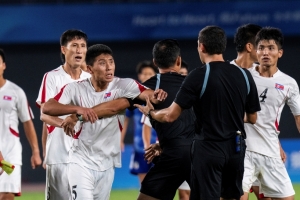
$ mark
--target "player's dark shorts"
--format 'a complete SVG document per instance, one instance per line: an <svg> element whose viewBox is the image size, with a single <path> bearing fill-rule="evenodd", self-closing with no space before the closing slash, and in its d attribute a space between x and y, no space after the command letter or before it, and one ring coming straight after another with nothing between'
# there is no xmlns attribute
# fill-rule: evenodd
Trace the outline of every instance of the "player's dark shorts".
<svg viewBox="0 0 300 200"><path fill-rule="evenodd" d="M197 140L194 140L191 150L192 164L191 187L191 193L190 200L220 200L220 196L226 199L239 199L243 195L242 184L244 169L244 162L246 145L244 140L242 140L240 152L236 152L236 146L235 139L230 139L232 140L218 142Z"/></svg>
<svg viewBox="0 0 300 200"><path fill-rule="evenodd" d="M130 171L130 173L136 175L146 173L148 172L152 165L152 163L148 164L147 165L147 161L144 158L144 152L140 152L134 151L131 156L130 163L130 167L129 165Z"/></svg>
<svg viewBox="0 0 300 200"><path fill-rule="evenodd" d="M164 146L163 152L160 157L155 164L150 170L142 182L140 192L147 195L158 199L167 200L173 200L174 197L178 188L182 183L185 179L190 184L191 165L190 154L191 144L191 140L188 144L183 145L179 146L177 145Z"/></svg>

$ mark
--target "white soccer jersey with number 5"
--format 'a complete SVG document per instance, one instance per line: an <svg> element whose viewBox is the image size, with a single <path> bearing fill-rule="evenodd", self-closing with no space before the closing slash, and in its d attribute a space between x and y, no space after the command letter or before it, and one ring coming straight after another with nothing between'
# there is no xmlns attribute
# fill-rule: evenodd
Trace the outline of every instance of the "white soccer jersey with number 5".
<svg viewBox="0 0 300 200"><path fill-rule="evenodd" d="M246 142L247 146L247 150L259 153L268 156L273 157L280 158L279 140L278 136L280 132L279 124L282 111L285 104L287 104L291 110L294 116L300 115L300 102L299 89L296 81L292 78L279 70L271 77L264 77L260 76L258 71L256 71L255 66L249 69L253 77L257 87L260 103L261 111L257 112L257 122L253 125L245 122L245 129L247 137Z"/></svg>
<svg viewBox="0 0 300 200"><path fill-rule="evenodd" d="M46 147L46 152L45 163L48 164L69 163L69 152L71 148L72 144L72 138L66 135L65 134L62 128L56 128L53 126L47 126L48 132ZM37 100L36 99L36 104L39 106L55 96L60 91L62 87L69 83L83 80L88 78L91 76L89 73L82 71L80 75L80 78L76 80L72 79L70 75L64 71L63 66L61 66L53 70L48 72L44 75ZM59 117L64 119L64 116Z"/></svg>
<svg viewBox="0 0 300 200"><path fill-rule="evenodd" d="M123 126L125 114L125 109L124 112L114 116L97 120L95 123L86 122L82 124L81 132L76 133L75 138L79 138L73 144L73 154L71 157L71 162L77 163L94 170L103 171L113 167L121 167L121 151L120 147L121 131ZM77 83L72 83L63 88L59 94L54 98L59 102L63 104L71 104L89 108L104 102L123 97L134 99L147 88L132 79L127 78L123 79L115 77L112 82L110 82L106 90L100 92L96 92L89 79L81 81Z"/></svg>
<svg viewBox="0 0 300 200"><path fill-rule="evenodd" d="M4 159L9 162L13 164L22 165L22 148L19 137L19 131L18 129L19 121L24 122L33 119L33 114L27 100L26 96L24 92L20 87L6 79L6 83L0 88L0 134L0 148L2 152Z"/></svg>

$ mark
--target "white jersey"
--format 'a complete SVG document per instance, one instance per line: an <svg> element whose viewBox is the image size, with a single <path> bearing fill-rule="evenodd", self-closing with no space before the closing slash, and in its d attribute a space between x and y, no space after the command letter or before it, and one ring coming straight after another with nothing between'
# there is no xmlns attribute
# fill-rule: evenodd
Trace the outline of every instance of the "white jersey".
<svg viewBox="0 0 300 200"><path fill-rule="evenodd" d="M18 128L19 124L19 118L21 122L26 122L33 119L33 114L31 109L29 106L26 96L24 92L20 87L13 83L8 80L7 79L5 83L0 89L0 135L1 133L0 142L0 147L5 160L13 164L18 165L22 165L22 148L19 137L19 132Z"/></svg>
<svg viewBox="0 0 300 200"><path fill-rule="evenodd" d="M83 123L80 131L73 137L78 139L73 145L73 154L70 161L88 168L99 171L104 171L112 167L121 167L121 159L120 138L125 116L125 109L124 112L114 116L98 120L94 123L87 122ZM134 99L147 88L139 84L139 83L132 79L127 78L123 79L115 77L112 82L110 82L106 90L99 92L95 91L89 79L76 83L72 83L63 88L59 94L54 98L59 102L63 104L69 104L78 105L84 107L92 107L101 103L122 97Z"/></svg>
<svg viewBox="0 0 300 200"><path fill-rule="evenodd" d="M71 148L73 139L64 133L63 129L59 128L55 128L54 126L47 126L48 131L48 135L46 145L46 154L45 163L48 164L69 163L69 152ZM89 73L82 71L80 75L80 78L76 80L72 79L70 75L66 73L62 65L54 70L48 72L44 75L40 89L38 97L36 101L37 105L39 106L55 96L58 92L59 93L62 87L69 83L79 81L90 77L91 75ZM60 118L64 118L63 116Z"/></svg>
<svg viewBox="0 0 300 200"><path fill-rule="evenodd" d="M278 136L280 132L279 126L281 114L285 103L289 106L294 116L300 115L300 100L299 89L296 81L291 77L285 74L279 70L271 77L263 77L258 74L255 66L249 69L249 70L253 77L256 84L260 101L261 111L257 112L257 122L253 125L245 122L245 129L247 136L246 143L248 151L252 151L267 156L276 158L280 158L280 154L279 141Z"/></svg>

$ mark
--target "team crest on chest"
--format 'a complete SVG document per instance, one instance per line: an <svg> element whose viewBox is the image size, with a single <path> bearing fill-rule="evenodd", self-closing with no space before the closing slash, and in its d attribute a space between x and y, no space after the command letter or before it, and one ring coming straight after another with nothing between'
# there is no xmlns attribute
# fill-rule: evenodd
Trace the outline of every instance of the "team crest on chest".
<svg viewBox="0 0 300 200"><path fill-rule="evenodd" d="M12 99L12 97L10 96L4 95L3 98L3 100L11 101Z"/></svg>
<svg viewBox="0 0 300 200"><path fill-rule="evenodd" d="M275 88L280 90L284 90L284 85L283 85L276 83L275 84Z"/></svg>
<svg viewBox="0 0 300 200"><path fill-rule="evenodd" d="M109 93L105 93L104 98L109 98L111 96L111 92L107 92Z"/></svg>

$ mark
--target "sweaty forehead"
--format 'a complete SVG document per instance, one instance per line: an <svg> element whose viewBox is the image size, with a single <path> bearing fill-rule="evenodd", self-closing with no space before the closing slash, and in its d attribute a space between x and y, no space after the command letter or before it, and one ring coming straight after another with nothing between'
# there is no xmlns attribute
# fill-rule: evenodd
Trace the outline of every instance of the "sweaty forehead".
<svg viewBox="0 0 300 200"><path fill-rule="evenodd" d="M85 39L76 37L74 38L67 43L69 44L73 44L75 43L80 44L84 44L82 43L86 44L86 43Z"/></svg>
<svg viewBox="0 0 300 200"><path fill-rule="evenodd" d="M109 60L113 59L112 55L105 53L101 53L103 54L98 55L96 59L97 60Z"/></svg>

